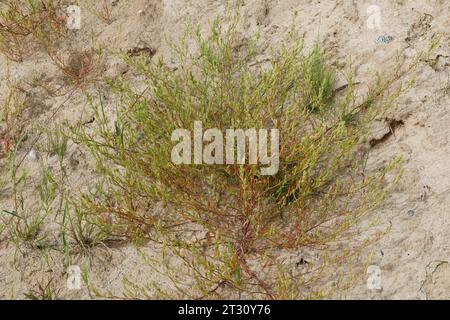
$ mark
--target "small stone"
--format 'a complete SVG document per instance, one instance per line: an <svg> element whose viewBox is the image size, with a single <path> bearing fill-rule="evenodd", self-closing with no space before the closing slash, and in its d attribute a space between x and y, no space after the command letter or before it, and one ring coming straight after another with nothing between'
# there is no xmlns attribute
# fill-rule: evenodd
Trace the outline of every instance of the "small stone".
<svg viewBox="0 0 450 320"><path fill-rule="evenodd" d="M144 10L140 10L136 13L141 16L145 15L145 11Z"/></svg>
<svg viewBox="0 0 450 320"><path fill-rule="evenodd" d="M382 43L387 44L393 41L394 39L394 38L386 33L385 34L378 37L375 41L375 43L380 44Z"/></svg>

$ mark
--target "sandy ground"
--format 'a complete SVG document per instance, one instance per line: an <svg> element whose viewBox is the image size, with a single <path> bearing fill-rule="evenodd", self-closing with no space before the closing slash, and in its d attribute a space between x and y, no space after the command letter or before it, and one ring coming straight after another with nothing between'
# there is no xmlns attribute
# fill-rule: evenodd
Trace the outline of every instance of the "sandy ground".
<svg viewBox="0 0 450 320"><path fill-rule="evenodd" d="M375 1L381 9L380 28L370 29L367 23L368 16L367 9L374 1L339 0L331 1L287 0L244 0L241 10L244 18L239 28L244 38L260 28L262 37L268 46L277 44L289 30L294 12L298 12L297 30L304 35L307 48L317 39L323 44L335 66L354 69L357 82L367 83L375 70L386 71L394 65L397 56L404 62L427 48L435 37L441 36L440 42L429 61L422 61L418 66L415 85L400 101L399 106L391 117L404 123L391 134L389 126L383 120L375 125L374 136L386 138L372 149L371 163L386 162L402 154L405 172L401 181L388 197L387 201L375 214L379 216L381 225L392 225L390 233L362 254L373 254L373 264L381 268L382 290L368 290L365 277L348 291L340 294L336 298L379 299L450 299L450 200L446 193L450 190L450 33L450 1L442 0ZM183 32L186 21L193 20L205 28L213 18L224 10L223 1L205 0L116 0L113 11L114 21L110 24L103 23L87 11L83 11L82 29L72 34L71 44L87 46L92 35L86 26L93 29L97 44L107 44L113 50L122 49L154 54L154 59L161 57L174 64L165 40L176 40ZM17 249L14 244L4 238L0 243L0 298L23 298L23 294L34 289L41 279L53 278L61 298L90 298L85 286L80 290L67 290L63 255L57 252L26 248ZM157 276L148 269L133 246L100 246L91 250L88 255L74 255L73 264L86 265L90 280L101 292L120 296L123 292L123 278L129 278L140 284L151 282ZM0 97L7 95L7 81L23 82L36 75L50 86L60 83L61 77L45 56L38 53L20 65L9 63L0 57ZM28 88L27 121L45 124L66 97L49 98L41 88ZM70 145L68 155L70 162L68 171L69 183L73 191L80 190L89 182L93 169L85 154L74 145ZM85 97L78 93L62 106L53 119L56 123L65 120L74 123L87 119ZM28 172L30 186L26 193L26 201L31 209L38 196L34 188L40 173L38 162L27 157L23 165ZM107 59L102 73L112 76L128 73L128 67L115 59ZM0 190L0 210L10 210L12 205L11 190ZM46 156L40 159L50 167L57 167L56 157ZM48 227L49 237L57 240L56 228ZM152 247L143 247L148 254L155 254ZM382 35L388 35L389 41L379 41ZM23 155L27 148L18 152Z"/></svg>

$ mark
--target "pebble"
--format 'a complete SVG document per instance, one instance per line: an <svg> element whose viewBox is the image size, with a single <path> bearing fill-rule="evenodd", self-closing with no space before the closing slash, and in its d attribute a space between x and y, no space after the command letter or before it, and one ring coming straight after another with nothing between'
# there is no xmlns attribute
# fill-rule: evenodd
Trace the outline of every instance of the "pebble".
<svg viewBox="0 0 450 320"><path fill-rule="evenodd" d="M391 42L395 39L394 38L386 33L385 34L378 37L375 41L375 43L379 44L383 43L386 44Z"/></svg>

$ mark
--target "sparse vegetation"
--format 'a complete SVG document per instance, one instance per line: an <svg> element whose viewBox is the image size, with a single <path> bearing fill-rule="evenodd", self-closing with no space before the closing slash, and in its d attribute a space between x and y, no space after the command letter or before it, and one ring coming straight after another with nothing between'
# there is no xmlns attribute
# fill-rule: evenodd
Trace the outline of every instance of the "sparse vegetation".
<svg viewBox="0 0 450 320"><path fill-rule="evenodd" d="M49 50L48 53L51 60L61 71L70 81L74 85L77 87L81 87L87 79L88 77L93 75L95 67L95 63L96 53L94 50L82 52L72 51L67 58L60 52Z"/></svg>
<svg viewBox="0 0 450 320"><path fill-rule="evenodd" d="M24 95L18 90L12 87L11 87L8 94L3 101L1 99L0 114L0 158L7 157L9 153L13 150L15 145L20 137L23 125L22 120L22 114L25 102Z"/></svg>
<svg viewBox="0 0 450 320"><path fill-rule="evenodd" d="M83 51L62 49L60 45L63 41L69 38L69 31L67 28L67 15L61 1L51 0L30 0L23 3L19 0L8 0L6 9L0 12L0 52L10 59L20 63L37 51L41 51L46 52L52 62L76 87L80 87L89 75L92 75L96 67L98 50L85 50Z"/></svg>
<svg viewBox="0 0 450 320"><path fill-rule="evenodd" d="M111 24L114 20L112 10L113 10L112 6L111 1L107 0L102 0L100 1L88 1L88 7L90 11L104 23L109 24Z"/></svg>
<svg viewBox="0 0 450 320"><path fill-rule="evenodd" d="M38 282L35 289L34 289L29 292L24 294L25 298L31 300L56 300L59 292L59 290L55 289L52 281L51 279L46 282L42 281Z"/></svg>
<svg viewBox="0 0 450 320"><path fill-rule="evenodd" d="M6 3L6 8L0 12L0 51L14 61L21 62L38 48L48 48L57 45L66 31L65 15L62 13L60 1L46 0L32 0L28 1L14 0L8 0Z"/></svg>

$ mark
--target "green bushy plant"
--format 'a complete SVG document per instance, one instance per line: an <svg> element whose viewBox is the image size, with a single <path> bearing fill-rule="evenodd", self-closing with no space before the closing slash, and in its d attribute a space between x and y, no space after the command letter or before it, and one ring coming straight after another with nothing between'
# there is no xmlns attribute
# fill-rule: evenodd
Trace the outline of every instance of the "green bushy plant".
<svg viewBox="0 0 450 320"><path fill-rule="evenodd" d="M365 170L366 151L359 147L365 141L371 120L393 105L396 97L405 89L402 85L392 87L402 73L400 66L384 78L377 77L366 96L357 99L352 77L348 77L348 84L342 95L334 96L335 70L327 64L324 51L317 44L310 53L305 53L301 41L291 39L275 51L268 65L256 63L260 46L257 38L244 46L240 45L235 20L226 29L216 20L207 37L199 32L189 33L173 49L178 61L176 69L161 61L154 62L123 57L145 80L145 90L139 91L126 81L112 80L108 83L120 102L114 115L108 112L102 100L98 103L92 99L96 128L79 127L72 132L72 139L88 149L97 161L99 178L104 182L94 193L85 193L78 201L79 209L101 218L107 231L130 241L151 241L159 247L161 255L148 263L172 284L172 290L163 290L156 284L156 292L146 288L141 291L172 297L209 298L214 297L304 298L321 296L320 292L305 284L315 276L308 273L295 278L289 276L288 267L280 261L280 251L320 248L347 236L352 225L381 202L389 184L384 177L395 167L391 164L371 173ZM262 175L259 164L178 165L171 162L173 131L180 128L192 130L195 121L202 121L203 128L234 129L279 129L279 171L274 175Z"/></svg>

